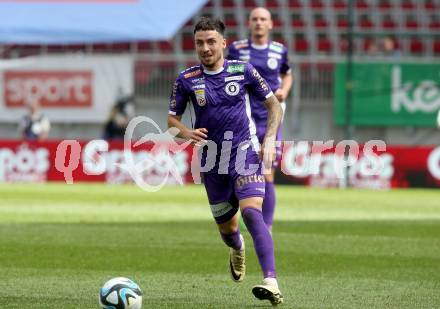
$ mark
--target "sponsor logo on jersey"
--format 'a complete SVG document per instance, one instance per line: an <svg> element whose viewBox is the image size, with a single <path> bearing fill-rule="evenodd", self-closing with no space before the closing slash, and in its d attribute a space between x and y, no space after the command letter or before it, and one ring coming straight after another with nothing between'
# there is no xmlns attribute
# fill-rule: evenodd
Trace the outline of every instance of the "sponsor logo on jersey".
<svg viewBox="0 0 440 309"><path fill-rule="evenodd" d="M235 76L230 76L225 78L225 82L232 81L239 81L244 79L244 75L239 75Z"/></svg>
<svg viewBox="0 0 440 309"><path fill-rule="evenodd" d="M275 51L279 53L282 53L283 51L283 47L278 44L274 45L276 44L272 43L269 45L269 49Z"/></svg>
<svg viewBox="0 0 440 309"><path fill-rule="evenodd" d="M268 57L271 58L282 59L282 55L278 53L270 52L268 52Z"/></svg>
<svg viewBox="0 0 440 309"><path fill-rule="evenodd" d="M244 72L244 68L245 68L244 64L232 64L234 65L229 65L227 69L227 72L232 73L240 73Z"/></svg>
<svg viewBox="0 0 440 309"><path fill-rule="evenodd" d="M172 92L170 103L170 108L173 109L176 107L176 96L178 85L177 80L175 83L174 81Z"/></svg>
<svg viewBox="0 0 440 309"><path fill-rule="evenodd" d="M277 69L278 65L278 63L277 59L273 58L269 58L267 62L267 66L271 69L273 70Z"/></svg>
<svg viewBox="0 0 440 309"><path fill-rule="evenodd" d="M199 77L201 78L196 78L191 80L192 83L194 84L203 83L205 81L204 77Z"/></svg>
<svg viewBox="0 0 440 309"><path fill-rule="evenodd" d="M269 89L265 81L264 80L255 68L252 71L252 75L257 79L262 90L267 91L265 92L269 91Z"/></svg>
<svg viewBox="0 0 440 309"><path fill-rule="evenodd" d="M203 72L199 69L195 71L194 71L184 74L184 78L187 79L191 77L197 76L201 74Z"/></svg>
<svg viewBox="0 0 440 309"><path fill-rule="evenodd" d="M264 183L265 181L264 177L263 175L259 175L253 174L254 175L242 176L238 177L238 178L236 181L236 186L239 187L253 183Z"/></svg>
<svg viewBox="0 0 440 309"><path fill-rule="evenodd" d="M240 87L238 83L236 82L228 82L230 83L226 84L225 89L226 93L231 96L235 96L239 93L240 89Z"/></svg>
<svg viewBox="0 0 440 309"><path fill-rule="evenodd" d="M197 104L200 106L204 106L206 105L205 90L203 89L197 89L194 91L196 98Z"/></svg>
<svg viewBox="0 0 440 309"><path fill-rule="evenodd" d="M200 84L192 86L192 89L205 89L205 84Z"/></svg>

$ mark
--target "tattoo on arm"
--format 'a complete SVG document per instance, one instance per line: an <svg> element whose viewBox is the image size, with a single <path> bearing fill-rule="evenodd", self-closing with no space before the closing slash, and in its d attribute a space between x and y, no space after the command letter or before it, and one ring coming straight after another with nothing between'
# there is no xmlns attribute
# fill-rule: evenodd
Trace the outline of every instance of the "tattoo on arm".
<svg viewBox="0 0 440 309"><path fill-rule="evenodd" d="M273 94L272 96L267 99L264 102L264 104L268 110L268 118L266 130L265 138L271 137L275 138L282 116L282 109L278 100Z"/></svg>

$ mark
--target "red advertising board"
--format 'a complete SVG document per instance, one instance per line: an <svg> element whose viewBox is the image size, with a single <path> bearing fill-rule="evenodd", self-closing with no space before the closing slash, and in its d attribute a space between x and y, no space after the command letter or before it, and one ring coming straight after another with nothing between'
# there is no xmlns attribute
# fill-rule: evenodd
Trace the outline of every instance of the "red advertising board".
<svg viewBox="0 0 440 309"><path fill-rule="evenodd" d="M133 182L133 176L123 164L130 160L143 163L136 168L142 170L142 178L149 183L160 183L169 173L167 166L170 157L179 175L168 175L166 183L171 184L178 183L177 178L181 177L184 183L194 182L191 170L191 164L193 157L193 147L188 147L180 151L174 151L175 144L167 143L146 143L136 147L131 146L128 152L124 150L124 142L109 142L101 140L83 141L65 141L29 142L6 140L0 140L0 182L29 182L66 181L64 169L72 169L72 182L83 182L87 181L117 183ZM359 148L359 153L350 159L349 178L352 186L366 188L419 187L440 187L440 146L408 146L388 145L385 151L373 150L373 155L366 153L364 145ZM277 179L282 183L299 184L324 187L337 187L341 180L338 170L342 156L334 146L322 151L315 151L309 142L284 144L281 166Z"/></svg>
<svg viewBox="0 0 440 309"><path fill-rule="evenodd" d="M131 147L130 151L124 153L124 142L108 142L103 140L79 141L24 142L20 141L0 140L0 182L29 182L66 181L65 170L71 169L73 182L85 182L89 181L96 182L121 183L132 182L132 175L125 170L123 164L128 159L136 163L141 162L137 169L142 170L141 177L148 183L160 183L166 178L168 185L177 183L176 175L167 176L168 171L164 166L169 163L167 158L171 158L178 173L177 177L181 177L183 183L192 182L190 167L193 149L189 147L184 150L176 153L170 152L170 145L166 143L148 143L135 147ZM64 143L68 147L62 147Z"/></svg>
<svg viewBox="0 0 440 309"><path fill-rule="evenodd" d="M90 71L80 71L76 70L68 71L38 70L30 71L6 71L4 74L4 102L7 107L22 107L37 102L44 107L88 107L92 105L93 97L93 73Z"/></svg>

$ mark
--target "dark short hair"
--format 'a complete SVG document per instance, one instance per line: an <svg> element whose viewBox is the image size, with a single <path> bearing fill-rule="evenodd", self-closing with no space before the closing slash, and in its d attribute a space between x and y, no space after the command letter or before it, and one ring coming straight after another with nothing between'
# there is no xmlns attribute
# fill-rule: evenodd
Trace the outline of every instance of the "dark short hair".
<svg viewBox="0 0 440 309"><path fill-rule="evenodd" d="M224 35L225 30L225 26L223 22L220 19L216 18L215 19L207 17L201 17L199 21L196 24L194 28L194 34L199 31L208 31L213 30L218 32L222 35Z"/></svg>

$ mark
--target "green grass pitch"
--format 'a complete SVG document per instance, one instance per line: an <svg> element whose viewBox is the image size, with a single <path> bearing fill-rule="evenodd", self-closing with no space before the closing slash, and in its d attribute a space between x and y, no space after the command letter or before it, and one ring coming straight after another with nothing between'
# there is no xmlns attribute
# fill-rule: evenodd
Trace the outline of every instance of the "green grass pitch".
<svg viewBox="0 0 440 309"><path fill-rule="evenodd" d="M227 250L217 233L202 186L168 187L156 193L146 193L134 186L117 186L90 184L72 185L55 184L45 185L12 185L0 184L0 308L73 308L77 309L98 308L97 298L99 287L111 277L126 276L136 281L144 291L144 308L270 308L270 304L255 299L251 293L252 286L260 282L261 277L249 233L244 233L247 244L247 277L243 283L237 285L231 281L227 270ZM281 186L277 188L278 204L274 234L279 282L285 298L285 308L440 308L440 190L398 190L390 191L324 190Z"/></svg>

